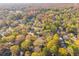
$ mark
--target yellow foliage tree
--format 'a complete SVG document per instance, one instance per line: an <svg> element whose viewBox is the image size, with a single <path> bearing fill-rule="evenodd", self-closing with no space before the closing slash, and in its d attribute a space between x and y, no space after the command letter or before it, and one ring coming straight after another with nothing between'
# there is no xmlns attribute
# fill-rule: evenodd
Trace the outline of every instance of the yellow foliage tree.
<svg viewBox="0 0 79 59"><path fill-rule="evenodd" d="M56 47L55 45L51 47L50 50L51 53L56 54L58 49L57 46Z"/></svg>
<svg viewBox="0 0 79 59"><path fill-rule="evenodd" d="M52 39L53 40L50 40L47 44L47 48L50 48L55 45L56 46L58 44L59 38L58 34L55 34Z"/></svg>
<svg viewBox="0 0 79 59"><path fill-rule="evenodd" d="M75 46L79 48L79 40L77 40L74 42Z"/></svg>
<svg viewBox="0 0 79 59"><path fill-rule="evenodd" d="M13 56L16 56L19 50L19 46L18 45L14 45L10 47L10 50Z"/></svg>
<svg viewBox="0 0 79 59"><path fill-rule="evenodd" d="M59 48L59 52L58 50L59 54L59 55L63 56L67 56L67 49L65 48Z"/></svg>
<svg viewBox="0 0 79 59"><path fill-rule="evenodd" d="M54 34L53 39L54 40L57 42L59 41L59 35L58 34Z"/></svg>
<svg viewBox="0 0 79 59"><path fill-rule="evenodd" d="M3 37L2 40L8 41L6 42L10 42L14 40L15 40L15 36L13 35L9 35L11 36Z"/></svg>
<svg viewBox="0 0 79 59"><path fill-rule="evenodd" d="M31 56L44 56L44 53L42 52L33 52Z"/></svg>
<svg viewBox="0 0 79 59"><path fill-rule="evenodd" d="M53 40L49 41L47 44L47 48L51 48L53 45Z"/></svg>

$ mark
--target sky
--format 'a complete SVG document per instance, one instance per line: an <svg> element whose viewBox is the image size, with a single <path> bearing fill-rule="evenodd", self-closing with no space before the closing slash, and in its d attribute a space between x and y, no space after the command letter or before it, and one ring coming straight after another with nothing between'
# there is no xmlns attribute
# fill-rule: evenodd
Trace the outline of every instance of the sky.
<svg viewBox="0 0 79 59"><path fill-rule="evenodd" d="M0 3L78 3L79 1L79 0L0 0Z"/></svg>

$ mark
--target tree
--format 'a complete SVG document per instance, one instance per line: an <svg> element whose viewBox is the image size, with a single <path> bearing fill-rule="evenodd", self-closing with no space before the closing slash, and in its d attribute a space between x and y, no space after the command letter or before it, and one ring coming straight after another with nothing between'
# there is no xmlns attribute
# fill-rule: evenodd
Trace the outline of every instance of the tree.
<svg viewBox="0 0 79 59"><path fill-rule="evenodd" d="M40 52L41 50L41 48L39 47L34 47L34 52Z"/></svg>
<svg viewBox="0 0 79 59"><path fill-rule="evenodd" d="M65 48L59 48L59 52L58 50L59 54L59 55L63 56L67 56L67 49Z"/></svg>
<svg viewBox="0 0 79 59"><path fill-rule="evenodd" d="M77 40L74 42L75 46L79 48L79 40Z"/></svg>
<svg viewBox="0 0 79 59"><path fill-rule="evenodd" d="M50 52L55 55L56 55L58 50L57 46L53 45L55 46L53 46L50 48Z"/></svg>
<svg viewBox="0 0 79 59"><path fill-rule="evenodd" d="M16 16L16 20L21 19L23 19L23 17L21 13L17 13Z"/></svg>
<svg viewBox="0 0 79 59"><path fill-rule="evenodd" d="M14 45L10 47L10 50L13 56L16 56L18 54L19 50L19 46L18 45Z"/></svg>
<svg viewBox="0 0 79 59"><path fill-rule="evenodd" d="M57 20L57 21L54 22L54 24L57 28L58 27L61 25L61 22Z"/></svg>
<svg viewBox="0 0 79 59"><path fill-rule="evenodd" d="M25 38L25 36L23 35L17 35L16 38L16 40L23 41Z"/></svg>
<svg viewBox="0 0 79 59"><path fill-rule="evenodd" d="M52 38L52 36L48 35L47 34L46 41L49 42Z"/></svg>
<svg viewBox="0 0 79 59"><path fill-rule="evenodd" d="M57 45L59 41L59 37L58 34L54 34L54 35L51 40L47 43L47 48L51 48L53 45Z"/></svg>
<svg viewBox="0 0 79 59"><path fill-rule="evenodd" d="M3 37L2 36L2 40L4 40L8 42L11 42L15 40L15 36L13 35L9 35L11 36Z"/></svg>
<svg viewBox="0 0 79 59"><path fill-rule="evenodd" d="M25 56L30 56L31 55L30 51L25 51L25 55L24 53Z"/></svg>
<svg viewBox="0 0 79 59"><path fill-rule="evenodd" d="M43 52L33 52L31 56L44 56Z"/></svg>
<svg viewBox="0 0 79 59"><path fill-rule="evenodd" d="M44 40L42 39L38 39L34 41L33 44L35 46L42 46L44 44Z"/></svg>
<svg viewBox="0 0 79 59"><path fill-rule="evenodd" d="M54 34L52 39L57 43L58 43L59 39L59 35L58 34Z"/></svg>
<svg viewBox="0 0 79 59"><path fill-rule="evenodd" d="M21 43L21 48L24 49L28 49L30 47L31 43L31 41L30 40L26 40Z"/></svg>
<svg viewBox="0 0 79 59"><path fill-rule="evenodd" d="M45 56L48 54L49 50L49 48L45 47L43 49L43 54L44 52Z"/></svg>
<svg viewBox="0 0 79 59"><path fill-rule="evenodd" d="M67 50L69 54L69 55L74 56L74 51L72 47L73 46L69 46L68 45Z"/></svg>
<svg viewBox="0 0 79 59"><path fill-rule="evenodd" d="M49 41L47 44L47 48L51 48L52 47L54 43L53 40Z"/></svg>

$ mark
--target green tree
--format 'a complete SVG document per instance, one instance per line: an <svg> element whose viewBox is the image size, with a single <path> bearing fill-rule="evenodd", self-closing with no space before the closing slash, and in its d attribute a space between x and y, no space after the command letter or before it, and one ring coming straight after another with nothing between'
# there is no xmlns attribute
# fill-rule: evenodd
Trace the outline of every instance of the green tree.
<svg viewBox="0 0 79 59"><path fill-rule="evenodd" d="M30 40L26 40L21 43L21 48L26 49L28 49L30 46L31 45L31 41Z"/></svg>

